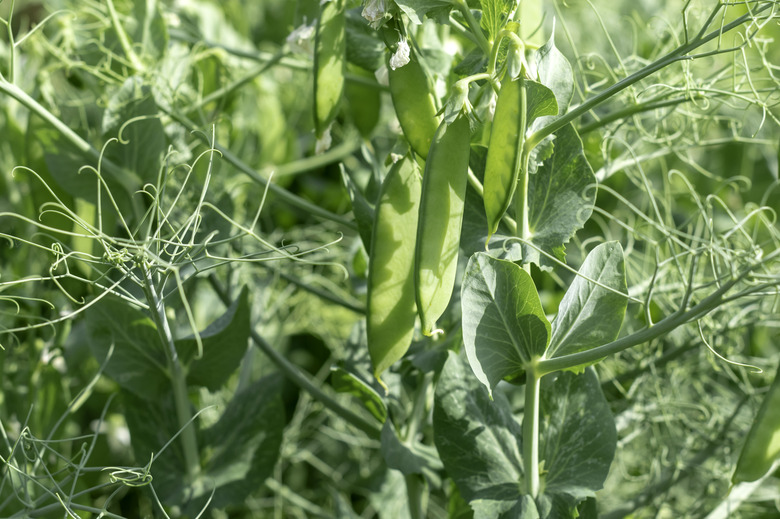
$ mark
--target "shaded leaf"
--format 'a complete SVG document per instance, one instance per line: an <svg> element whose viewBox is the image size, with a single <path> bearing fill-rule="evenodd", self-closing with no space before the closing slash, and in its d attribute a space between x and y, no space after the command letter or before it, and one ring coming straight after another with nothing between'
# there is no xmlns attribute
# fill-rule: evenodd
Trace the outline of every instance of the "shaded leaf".
<svg viewBox="0 0 780 519"><path fill-rule="evenodd" d="M549 40L537 50L534 56L539 81L554 93L558 107L558 116L565 113L572 98L574 87L573 72L570 64L566 57L556 48L554 41L554 33ZM547 123L542 121L542 125Z"/></svg>
<svg viewBox="0 0 780 519"><path fill-rule="evenodd" d="M568 289L559 306L559 312L552 324L552 336L546 358L552 358L584 351L613 341L618 335L626 312L627 298L613 291L627 293L623 251L619 242L610 242L599 245L589 253L579 271L580 275L576 277ZM588 279L597 282L604 286L599 286Z"/></svg>
<svg viewBox="0 0 780 519"><path fill-rule="evenodd" d="M531 232L531 243L546 253L562 261L565 257L564 246L577 230L581 228L589 218L592 212L596 194L594 174L584 155L580 138L572 125L567 125L556 132L555 146L552 156L539 167L536 174L530 176L528 200L529 204L529 225ZM554 262L531 246L524 244L523 251L524 262L532 262L542 267L552 267Z"/></svg>
<svg viewBox="0 0 780 519"><path fill-rule="evenodd" d="M363 405L380 423L385 423L387 416L387 408L380 395L371 387L358 377L340 367L332 366L330 376L330 382L335 391L352 395L361 401Z"/></svg>
<svg viewBox="0 0 780 519"><path fill-rule="evenodd" d="M615 453L617 437L614 419L592 367L579 376L566 371L542 380L540 424L540 456L546 470L544 489L547 494L563 494L572 498L574 505L602 488Z"/></svg>
<svg viewBox="0 0 780 519"><path fill-rule="evenodd" d="M421 24L425 16L430 14L432 16L442 14L442 10L447 11L452 8L452 2L448 0L394 0L398 6L409 18L415 24Z"/></svg>
<svg viewBox="0 0 780 519"><path fill-rule="evenodd" d="M482 11L482 17L480 21L480 25L488 34L489 41L495 41L498 34L505 23L509 12L512 9L514 2L510 0L480 0Z"/></svg>
<svg viewBox="0 0 780 519"><path fill-rule="evenodd" d="M121 299L108 295L89 308L86 312L87 331L90 348L99 363L103 363L113 345L112 356L105 369L105 374L117 382L120 386L147 401L155 401L170 390L170 380L168 374L165 354L154 322L142 312Z"/></svg>
<svg viewBox="0 0 780 519"><path fill-rule="evenodd" d="M420 474L439 480L436 472L443 468L442 464L434 447L414 441L408 444L402 443L398 437L391 422L385 421L381 434L381 451L388 467L398 470L405 475Z"/></svg>
<svg viewBox="0 0 780 519"><path fill-rule="evenodd" d="M463 334L465 349L472 368L478 379L491 391L499 381L505 378L513 378L524 372L524 366L544 353L550 339L550 324L547 320L533 281L528 273L514 263L493 258L483 253L476 253L470 260L464 276L462 291Z"/></svg>
<svg viewBox="0 0 780 519"><path fill-rule="evenodd" d="M187 374L187 380L190 385L204 386L213 391L218 390L238 367L247 350L251 324L250 320L251 312L248 295L248 288L244 287L239 295L222 316L209 325L200 335L203 347L203 356L199 359L191 360L198 349L194 338L178 339L175 344L184 363L189 363Z"/></svg>
<svg viewBox="0 0 780 519"><path fill-rule="evenodd" d="M436 389L433 418L434 432L434 441L447 474L455 481L463 498L470 502L477 500L516 502L522 495L521 426L512 415L508 400L499 392L492 401L479 380L475 378L462 357L450 352Z"/></svg>

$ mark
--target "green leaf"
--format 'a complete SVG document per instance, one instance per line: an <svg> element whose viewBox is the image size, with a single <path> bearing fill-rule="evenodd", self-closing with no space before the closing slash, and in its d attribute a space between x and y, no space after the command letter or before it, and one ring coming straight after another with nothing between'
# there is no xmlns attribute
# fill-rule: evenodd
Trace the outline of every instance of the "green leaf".
<svg viewBox="0 0 780 519"><path fill-rule="evenodd" d="M574 87L573 72L570 63L562 53L556 47L554 41L554 33L549 40L537 50L534 56L539 82L546 86L554 93L558 107L558 116L565 113L572 98ZM547 122L539 122L543 126Z"/></svg>
<svg viewBox="0 0 780 519"><path fill-rule="evenodd" d="M544 378L542 384L540 417L541 421L540 456L546 470L544 487L546 494L568 496L577 502L589 497L602 488L615 453L617 436L614 419L592 368L579 375L568 372Z"/></svg>
<svg viewBox="0 0 780 519"><path fill-rule="evenodd" d="M565 257L564 246L574 234L589 219L592 212L596 194L594 174L584 155L581 140L572 125L568 125L555 132L555 146L552 156L541 165L535 175L531 175L529 181L529 226L532 233L530 242L543 251L563 261ZM524 244L524 262L532 262L544 268L555 265L554 261L548 258L531 246Z"/></svg>
<svg viewBox="0 0 780 519"><path fill-rule="evenodd" d="M86 312L87 334L90 348L99 363L103 363L113 345L112 356L105 369L105 373L123 388L148 401L155 401L170 390L170 381L166 365L166 357L154 322L142 312L123 300L108 295L90 307Z"/></svg>
<svg viewBox="0 0 780 519"><path fill-rule="evenodd" d="M478 500L471 503L474 510L474 519L539 519L540 515L534 500L530 495L526 495L519 496L517 500L505 500L501 501L489 500Z"/></svg>
<svg viewBox="0 0 780 519"><path fill-rule="evenodd" d="M482 17L480 21L480 26L488 33L490 41L495 41L497 36L501 29L505 24L509 11L512 9L514 2L509 0L480 0L482 11Z"/></svg>
<svg viewBox="0 0 780 519"><path fill-rule="evenodd" d="M435 448L415 441L405 444L400 441L391 422L387 420L384 424L381 434L381 451L388 467L398 470L405 475L416 474L426 475L430 479L439 479L435 472L442 470L443 466Z"/></svg>
<svg viewBox="0 0 780 519"><path fill-rule="evenodd" d="M330 382L336 392L349 394L355 397L361 401L366 409L381 423L385 422L387 418L387 408L380 395L371 387L358 377L338 366L331 367Z"/></svg>
<svg viewBox="0 0 780 519"><path fill-rule="evenodd" d="M544 354L550 339L550 324L546 317L533 281L528 273L514 263L493 258L483 253L476 253L469 261L463 281L462 296L463 336L466 353L475 375L490 391L504 378L513 378L523 372L527 363Z"/></svg>
<svg viewBox="0 0 780 519"><path fill-rule="evenodd" d="M373 231L374 215L374 209L369 203L342 164L340 164L342 179L344 185L347 190L350 200L353 214L358 226L358 231L364 246L367 251L371 251L371 236Z"/></svg>
<svg viewBox="0 0 780 519"><path fill-rule="evenodd" d="M422 24L424 17L428 14L441 14L442 10L448 10L452 8L452 2L449 0L394 0L398 6L409 18L411 22L418 25Z"/></svg>
<svg viewBox="0 0 780 519"><path fill-rule="evenodd" d="M210 456L205 462L200 476L193 485L196 500L199 496L205 500L210 494L213 487L218 487L210 506L217 509L243 501L247 496L261 487L266 479L272 475L279 455L285 424L285 413L281 393L283 383L280 376L274 375L259 380L233 396L218 422L202 433ZM189 508L193 511L201 508L203 503L192 503Z"/></svg>
<svg viewBox="0 0 780 519"><path fill-rule="evenodd" d="M501 393L497 393L492 401L479 381L473 375L462 357L450 352L436 389L433 417L434 441L447 474L455 481L463 498L470 502L479 500L509 502L509 509L522 495L521 426L513 417L509 403Z"/></svg>
<svg viewBox="0 0 780 519"><path fill-rule="evenodd" d="M589 253L580 269L579 274L570 285L559 306L559 312L552 324L552 335L546 358L553 358L584 351L616 340L624 319L627 306L627 298L614 291L626 294L625 266L622 247L618 242L608 242L598 246Z"/></svg>
<svg viewBox="0 0 780 519"><path fill-rule="evenodd" d="M177 340L175 344L183 363L189 363L187 374L187 382L191 385L207 387L210 391L216 391L224 384L239 365L247 350L250 331L250 307L247 287L244 287L239 295L223 315L216 320L200 333L203 350L203 356L199 359L191 360L197 351L196 341L193 337Z"/></svg>
<svg viewBox="0 0 780 519"><path fill-rule="evenodd" d="M167 148L167 139L159 116L159 111L149 86L145 85L140 77L134 76L125 80L121 87L108 101L108 105L103 116L102 127L104 138L118 138L121 142L110 145L106 148L106 157L136 174L142 183L151 183L156 185L163 158Z"/></svg>

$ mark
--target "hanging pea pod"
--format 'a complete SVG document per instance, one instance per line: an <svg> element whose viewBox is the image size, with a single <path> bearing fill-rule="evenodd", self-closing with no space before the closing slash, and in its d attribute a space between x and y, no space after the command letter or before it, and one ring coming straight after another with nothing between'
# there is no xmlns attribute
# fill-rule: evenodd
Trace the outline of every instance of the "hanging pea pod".
<svg viewBox="0 0 780 519"><path fill-rule="evenodd" d="M497 229L500 221L510 204L516 189L520 172L525 166L523 162L525 154L532 150L524 150L525 131L536 118L549 115L557 115L558 108L553 92L539 83L521 77L515 80L505 80L499 91L486 162L483 196L488 224L488 239Z"/></svg>
<svg viewBox="0 0 780 519"><path fill-rule="evenodd" d="M369 138L379 120L381 103L380 91L378 87L354 81L346 82L345 93L349 117L364 138ZM355 65L348 64L348 71L356 76L375 82L373 73Z"/></svg>
<svg viewBox="0 0 780 519"><path fill-rule="evenodd" d="M404 134L412 149L422 157L426 159L434 135L439 124L435 97L432 91L429 80L417 56L411 50L410 61L403 66L393 69L390 65L390 59L388 55L388 72L389 86L395 111Z"/></svg>
<svg viewBox="0 0 780 519"><path fill-rule="evenodd" d="M322 4L318 21L315 42L314 65L314 98L315 130L317 137L321 138L338 113L344 91L344 86L346 46L346 27L343 0L332 0Z"/></svg>
<svg viewBox="0 0 780 519"><path fill-rule="evenodd" d="M461 115L450 124L443 122L435 134L425 166L418 224L414 274L417 307L421 320L423 333L430 336L435 330L436 322L448 305L454 288L466 189L470 147L470 129L467 116Z"/></svg>
<svg viewBox="0 0 780 519"><path fill-rule="evenodd" d="M774 380L764 399L747 437L732 478L732 483L748 482L755 481L766 475L780 455L780 369L779 367Z"/></svg>
<svg viewBox="0 0 780 519"><path fill-rule="evenodd" d="M383 182L377 206L371 246L368 281L367 318L367 335L369 352L377 380L386 369L403 356L411 344L416 316L413 269L415 250L415 231L417 224L422 182L418 165L411 157L405 157L393 165Z"/></svg>

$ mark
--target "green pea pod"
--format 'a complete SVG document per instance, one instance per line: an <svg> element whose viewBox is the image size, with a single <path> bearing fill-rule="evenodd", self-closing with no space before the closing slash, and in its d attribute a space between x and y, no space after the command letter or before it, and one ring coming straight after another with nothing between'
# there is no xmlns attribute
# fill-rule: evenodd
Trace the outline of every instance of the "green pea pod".
<svg viewBox="0 0 780 519"><path fill-rule="evenodd" d="M390 67L388 58L388 72L389 86L395 111L404 134L412 149L422 157L426 159L434 135L439 124L435 98L432 92L428 78L420 62L412 51L410 62L405 65L394 70Z"/></svg>
<svg viewBox="0 0 780 519"><path fill-rule="evenodd" d="M314 99L315 129L318 139L322 136L338 113L343 95L344 87L346 44L346 27L343 0L331 0L321 6L320 16L318 20L315 42L314 65Z"/></svg>
<svg viewBox="0 0 780 519"><path fill-rule="evenodd" d="M780 369L779 367L774 380L764 399L747 437L739 458L732 480L733 483L748 482L755 481L766 475L780 455Z"/></svg>
<svg viewBox="0 0 780 519"><path fill-rule="evenodd" d="M427 335L434 333L437 319L442 315L450 301L454 286L466 190L470 147L470 131L468 118L462 115L449 125L445 121L439 126L433 140L425 167L418 225L415 259L415 280L417 309L421 319L423 333Z"/></svg>
<svg viewBox="0 0 780 519"><path fill-rule="evenodd" d="M406 157L393 165L383 182L377 206L371 245L368 280L367 317L367 334L369 351L376 378L381 382L380 375L407 352L412 340L416 316L413 274L415 247L415 238L422 185L419 167L413 159Z"/></svg>
<svg viewBox="0 0 780 519"><path fill-rule="evenodd" d="M488 150L485 169L483 197L488 224L488 239L496 232L500 221L510 204L516 188L520 166L525 129L527 125L526 116L526 92L522 79L511 81L504 81L498 95Z"/></svg>
<svg viewBox="0 0 780 519"><path fill-rule="evenodd" d="M372 86L354 81L346 82L345 92L348 108L348 113L352 121L364 138L370 137L379 120L381 103L380 89L376 86ZM366 79L375 82L374 74L367 70L354 65L348 64L348 71L355 75Z"/></svg>

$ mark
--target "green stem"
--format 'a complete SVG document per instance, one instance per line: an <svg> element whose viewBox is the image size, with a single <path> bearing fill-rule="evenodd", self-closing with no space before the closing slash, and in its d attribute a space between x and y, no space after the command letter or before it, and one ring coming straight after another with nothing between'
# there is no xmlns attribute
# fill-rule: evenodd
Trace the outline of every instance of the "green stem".
<svg viewBox="0 0 780 519"><path fill-rule="evenodd" d="M164 302L156 292L150 271L145 267L141 267L144 274L144 292L149 306L152 311L152 318L156 325L158 334L166 354L167 364L172 383L177 422L181 431L183 450L185 459L187 483L192 482L200 469L197 441L194 428L190 426L192 418L191 405L189 401L185 371L179 360L172 333L165 312Z"/></svg>
<svg viewBox="0 0 780 519"><path fill-rule="evenodd" d="M339 162L348 157L360 149L361 143L361 139L348 137L343 142L324 152L318 155L303 158L289 163L267 168L270 171L274 171L274 177L278 178L295 175L323 167L327 165Z"/></svg>
<svg viewBox="0 0 780 519"><path fill-rule="evenodd" d="M586 101L574 109L533 133L528 139L529 149L532 149L547 136L553 133L578 118L621 91L629 87L650 75L677 61L694 59L689 53L718 37L752 19L762 12L774 5L773 1L766 4L739 18L721 28L679 47L633 74L627 77Z"/></svg>
<svg viewBox="0 0 780 519"><path fill-rule="evenodd" d="M724 283L713 293L686 311L682 308L654 325L604 345L585 351L577 353L540 361L536 367L537 373L540 377L547 374L595 362L603 358L627 349L647 342L670 332L680 326L701 317L722 304L725 295L741 278L741 276Z"/></svg>
<svg viewBox="0 0 780 519"><path fill-rule="evenodd" d="M539 425L540 391L540 378L533 368L526 371L525 400L522 429L523 439L523 459L526 487L526 492L534 498L538 496L540 488L539 461Z"/></svg>
<svg viewBox="0 0 780 519"><path fill-rule="evenodd" d="M314 383L309 376L303 373L298 367L291 363L281 354L277 351L252 328L250 334L253 341L276 365L283 374L302 389L306 391L314 398L346 421L364 432L370 437L376 439L380 437L381 429L377 424L366 420L344 407ZM229 306L231 302L226 291L213 274L208 277L212 288L225 305Z"/></svg>
<svg viewBox="0 0 780 519"><path fill-rule="evenodd" d="M580 136L607 125L612 122L624 119L640 113L660 108L678 105L692 100L688 97L680 97L662 101L652 100L642 103L630 106L623 109L608 114L600 119L578 127L578 132Z"/></svg>
<svg viewBox="0 0 780 519"><path fill-rule="evenodd" d="M425 497L425 483L420 475L416 474L405 475L410 516L411 519L426 519L424 503Z"/></svg>
<svg viewBox="0 0 780 519"><path fill-rule="evenodd" d="M463 15L476 39L477 43L485 54L487 56L491 56L491 46L485 37L480 25L471 12L470 8L465 0L457 0L456 5L458 9Z"/></svg>
<svg viewBox="0 0 780 519"><path fill-rule="evenodd" d="M140 71L144 69L143 64L134 50L127 34L121 24L116 10L114 5L113 0L107 0L107 5L110 17L121 46L125 54L132 65L135 71Z"/></svg>

